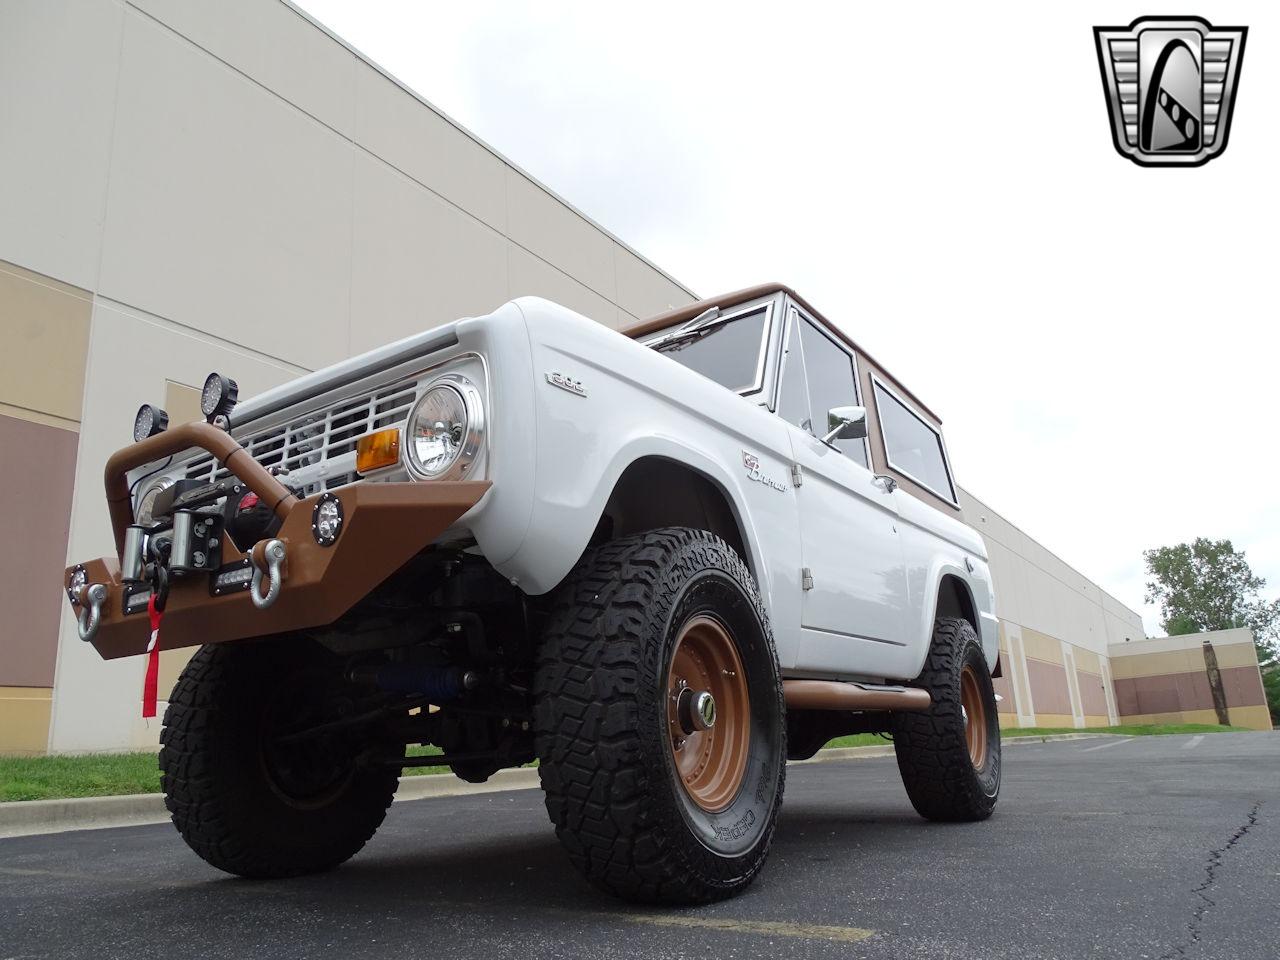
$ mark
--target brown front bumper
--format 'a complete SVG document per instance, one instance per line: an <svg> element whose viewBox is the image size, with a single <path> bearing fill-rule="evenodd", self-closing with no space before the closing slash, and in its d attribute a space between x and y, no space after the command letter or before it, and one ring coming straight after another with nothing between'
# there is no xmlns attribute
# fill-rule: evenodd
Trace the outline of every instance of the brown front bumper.
<svg viewBox="0 0 1280 960"><path fill-rule="evenodd" d="M277 538L285 544L286 554L282 588L275 604L264 610L255 607L247 591L211 596L209 574L192 575L172 581L160 633L160 647L165 649L263 636L331 623L435 539L482 498L490 485L487 481L440 481L419 483L360 483L334 492L342 502L344 521L338 539L328 548L317 543L311 529L313 508L319 496L287 503ZM104 557L83 564L90 584L106 584L108 594L92 644L105 659L144 653L151 633L145 608L125 614L125 590L118 557ZM227 538L223 544L222 567L245 559ZM69 585L75 566L66 570L65 583ZM109 496L113 481L109 472Z"/></svg>

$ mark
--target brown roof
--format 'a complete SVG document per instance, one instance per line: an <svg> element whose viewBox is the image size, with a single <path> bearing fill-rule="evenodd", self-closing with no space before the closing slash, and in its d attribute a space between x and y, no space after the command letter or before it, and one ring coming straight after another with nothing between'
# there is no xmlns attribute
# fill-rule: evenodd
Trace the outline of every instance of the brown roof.
<svg viewBox="0 0 1280 960"><path fill-rule="evenodd" d="M856 344L846 333L834 324L793 289L785 284L775 282L757 285L728 293L703 299L621 328L620 332L631 337L639 337L675 324L691 320L712 307L726 308L781 292L789 296L832 333L887 374L884 366ZM907 395L925 412L940 424L942 419L895 377L889 376L895 387Z"/></svg>

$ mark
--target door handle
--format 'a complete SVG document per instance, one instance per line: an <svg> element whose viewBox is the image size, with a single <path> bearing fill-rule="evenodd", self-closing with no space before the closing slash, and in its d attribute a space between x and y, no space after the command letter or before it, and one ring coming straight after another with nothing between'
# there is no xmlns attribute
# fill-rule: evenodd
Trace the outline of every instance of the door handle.
<svg viewBox="0 0 1280 960"><path fill-rule="evenodd" d="M873 476L873 482L882 488L885 493L892 493L898 486L898 482L894 478L887 475L878 475Z"/></svg>

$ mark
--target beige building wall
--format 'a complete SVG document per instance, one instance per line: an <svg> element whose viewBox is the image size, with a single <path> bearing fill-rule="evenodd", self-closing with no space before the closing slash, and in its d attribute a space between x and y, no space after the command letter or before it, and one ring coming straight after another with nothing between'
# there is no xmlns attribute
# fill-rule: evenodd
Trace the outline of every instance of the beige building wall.
<svg viewBox="0 0 1280 960"><path fill-rule="evenodd" d="M29 522L49 556L22 569L47 624L30 623L0 645L0 751L114 749L155 744L158 724L139 719L142 659L105 662L79 641L57 584L67 559L103 555L111 546L100 472L109 453L129 442L134 411L142 402L163 403L177 421L211 368L232 373L248 396L355 353L459 317L484 313L519 295L543 295L614 326L693 300L687 290L287 3L276 0L9 0L0 11L0 311L7 346L0 359L0 439L46 450L48 472L5 471L7 483L59 474L63 488L49 489ZM165 655L165 681L175 676L182 658Z"/></svg>
<svg viewBox="0 0 1280 960"><path fill-rule="evenodd" d="M0 750L23 753L43 753L48 741L57 650L54 644L64 601L59 585L66 555L92 300L87 291L0 260L0 436L0 503L5 503L5 549L0 552L0 607L5 613L0 634Z"/></svg>
<svg viewBox="0 0 1280 960"><path fill-rule="evenodd" d="M1128 608L967 491L959 491L963 518L981 533L988 550L996 594L996 608L1001 620L1001 654L1003 677L996 681L1002 726L1072 727L1081 728L1115 725L1119 720L1109 651L1113 645L1146 638L1140 614Z"/></svg>
<svg viewBox="0 0 1280 960"><path fill-rule="evenodd" d="M110 453L129 442L134 411L142 402L163 403L177 422L194 415L194 393L212 368L233 374L247 396L379 344L531 293L554 299L609 325L624 324L694 300L693 294L290 5L279 0L11 0L0 8L0 318L9 352L0 352L0 427L48 456L47 472L4 471L6 484L38 475L43 499L28 539L42 540L44 574L26 568L35 619L0 647L0 749L78 751L154 746L159 724L139 719L143 659L104 662L80 641L58 585L63 564L112 549L100 470ZM963 490L964 517L983 533L991 553L1002 623L1001 723L1086 726L1117 719L1110 683L1110 645L1143 637L1141 618ZM185 660L180 651L162 658L166 689Z"/></svg>

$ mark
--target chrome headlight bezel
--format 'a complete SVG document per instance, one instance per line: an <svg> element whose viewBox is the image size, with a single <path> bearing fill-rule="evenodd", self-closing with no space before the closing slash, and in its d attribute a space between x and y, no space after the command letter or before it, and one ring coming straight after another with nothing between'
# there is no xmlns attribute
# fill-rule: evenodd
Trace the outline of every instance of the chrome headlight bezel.
<svg viewBox="0 0 1280 960"><path fill-rule="evenodd" d="M426 384L405 421L402 449L402 458L407 471L413 479L423 481L468 479L473 475L477 459L484 443L485 427L485 411L481 391L471 379L459 373L446 373L434 378ZM453 459L443 468L435 471L428 470L417 458L413 437L416 421L428 397L435 389L447 389L455 393L462 402L466 417L463 435Z"/></svg>

